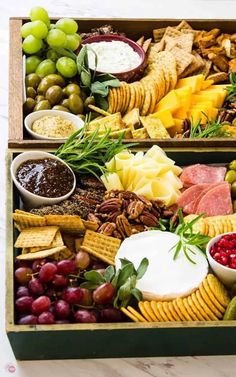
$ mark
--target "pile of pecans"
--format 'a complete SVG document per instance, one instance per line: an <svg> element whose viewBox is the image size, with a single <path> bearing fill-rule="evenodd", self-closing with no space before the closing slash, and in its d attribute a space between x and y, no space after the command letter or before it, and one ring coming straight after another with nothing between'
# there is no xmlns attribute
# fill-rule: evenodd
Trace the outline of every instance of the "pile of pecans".
<svg viewBox="0 0 236 377"><path fill-rule="evenodd" d="M146 230L151 227L158 227L160 218L170 219L174 214L174 210L167 208L162 202L158 201L149 200L142 196L129 191L111 190L105 194L103 202L97 206L95 212L88 215L88 220L94 221L99 224L98 232L106 235L115 237L122 240L132 235Z"/></svg>

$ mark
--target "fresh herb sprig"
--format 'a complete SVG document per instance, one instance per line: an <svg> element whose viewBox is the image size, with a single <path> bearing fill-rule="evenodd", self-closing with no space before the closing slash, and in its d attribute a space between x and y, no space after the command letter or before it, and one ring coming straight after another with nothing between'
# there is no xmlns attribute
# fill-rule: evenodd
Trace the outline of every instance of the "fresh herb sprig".
<svg viewBox="0 0 236 377"><path fill-rule="evenodd" d="M217 121L211 121L208 119L206 124L203 128L201 125L201 120L200 120L195 124L194 125L192 121L190 127L190 132L188 136L190 138L206 138L221 137L226 136L222 129L223 124L220 122L216 120ZM204 113L202 115L206 116Z"/></svg>
<svg viewBox="0 0 236 377"><path fill-rule="evenodd" d="M182 211L179 208L178 213L179 223L175 230L175 234L179 235L180 238L176 245L175 245L169 250L174 252L173 260L176 260L181 250L183 251L186 257L191 263L196 264L196 262L191 258L190 254L196 254L190 246L197 246L205 255L204 247L210 239L210 237L203 235L199 233L195 233L193 230L193 226L201 217L202 219L203 214L199 215L189 222L185 223Z"/></svg>
<svg viewBox="0 0 236 377"><path fill-rule="evenodd" d="M234 73L230 73L229 77L230 83L230 85L226 86L227 94L226 101L228 101L235 100L236 94L236 74Z"/></svg>
<svg viewBox="0 0 236 377"><path fill-rule="evenodd" d="M89 123L89 117L86 117L84 127L80 129L71 135L64 144L61 145L55 153L55 155L65 161L75 173L84 174L91 174L99 178L99 175L106 173L105 163L113 158L118 153L132 146L137 145L137 143L121 144L125 134L121 134L118 139L114 140L110 139L110 134L111 130L109 129L101 136L98 128L90 134L86 133Z"/></svg>
<svg viewBox="0 0 236 377"><path fill-rule="evenodd" d="M115 289L115 295L113 299L113 305L115 308L126 307L134 299L138 301L142 300L142 292L136 288L137 281L142 278L146 271L149 263L147 258L143 258L138 268L136 270L132 262L126 259L120 259L121 263L120 269L116 271L113 266L108 266L105 271L104 276L95 270L84 273L84 277L87 281L80 284L80 288L95 289L104 283L111 283Z"/></svg>

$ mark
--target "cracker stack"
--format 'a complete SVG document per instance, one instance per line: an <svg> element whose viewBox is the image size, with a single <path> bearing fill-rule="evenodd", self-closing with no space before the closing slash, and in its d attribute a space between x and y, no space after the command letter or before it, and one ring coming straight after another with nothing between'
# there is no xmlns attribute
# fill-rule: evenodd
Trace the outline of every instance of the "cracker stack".
<svg viewBox="0 0 236 377"><path fill-rule="evenodd" d="M195 223L193 225L193 231L194 233L198 233L209 236L210 237L214 237L223 233L231 232L235 232L236 230L236 214L232 214L234 215L226 215L216 216L201 218ZM191 221L199 215L189 215L184 218L185 223L186 222L190 222Z"/></svg>
<svg viewBox="0 0 236 377"><path fill-rule="evenodd" d="M158 301L140 301L138 305L140 312L129 306L121 309L129 318L136 322L157 322L180 321L217 321L223 318L226 309L230 301L230 299L227 291L221 282L212 274L208 274L207 276L200 285L198 289L190 295L184 298L177 298L174 300L166 302Z"/></svg>

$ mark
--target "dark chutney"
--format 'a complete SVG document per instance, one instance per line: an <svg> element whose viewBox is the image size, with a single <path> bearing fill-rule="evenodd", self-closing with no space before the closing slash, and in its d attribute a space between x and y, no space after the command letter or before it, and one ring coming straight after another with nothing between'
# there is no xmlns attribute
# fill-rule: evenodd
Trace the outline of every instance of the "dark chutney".
<svg viewBox="0 0 236 377"><path fill-rule="evenodd" d="M72 189L74 182L74 178L72 172L68 168L68 167L59 161L51 158L47 158L43 159L38 159L28 160L22 163L17 170L16 174L16 178L23 188L27 190L36 195L44 197L53 198L60 197L66 195Z"/></svg>

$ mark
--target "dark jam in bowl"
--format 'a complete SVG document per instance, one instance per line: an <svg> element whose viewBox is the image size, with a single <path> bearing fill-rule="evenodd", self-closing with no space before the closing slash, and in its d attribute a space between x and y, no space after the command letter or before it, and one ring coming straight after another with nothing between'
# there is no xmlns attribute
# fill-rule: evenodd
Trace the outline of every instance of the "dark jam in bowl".
<svg viewBox="0 0 236 377"><path fill-rule="evenodd" d="M73 187L74 182L74 178L72 173L66 165L55 159L49 158L39 159L28 160L22 163L18 168L16 174L16 178L22 187L27 190L36 195L49 198L55 198L63 196L67 194Z"/></svg>

